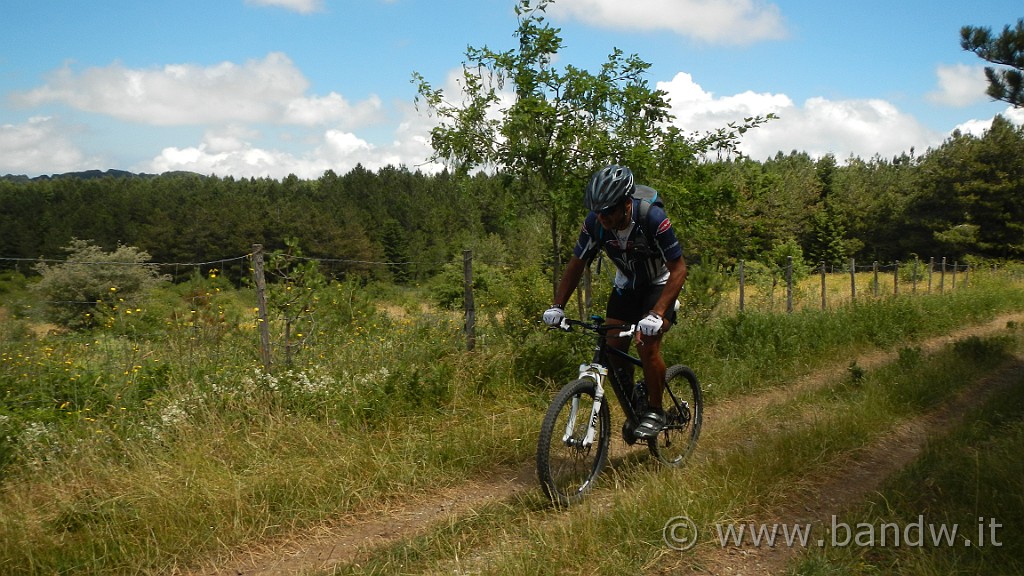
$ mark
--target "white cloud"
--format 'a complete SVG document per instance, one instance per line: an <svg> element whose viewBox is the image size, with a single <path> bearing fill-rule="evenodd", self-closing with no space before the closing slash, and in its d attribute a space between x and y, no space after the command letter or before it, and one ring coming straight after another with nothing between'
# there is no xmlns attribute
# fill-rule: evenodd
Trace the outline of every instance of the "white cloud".
<svg viewBox="0 0 1024 576"><path fill-rule="evenodd" d="M810 98L800 107L785 95L747 92L731 96L718 97L696 85L689 74L679 73L671 82L659 82L656 87L666 91L676 118L675 124L687 131L703 132L715 130L743 118L773 113L780 117L744 134L739 150L755 160L763 160L779 152L800 151L815 157L832 154L841 161L852 155L870 159L876 155L889 156L907 152L913 147L920 151L941 142L942 136L928 129L911 116L903 113L890 103L882 100L831 100L823 98Z"/></svg>
<svg viewBox="0 0 1024 576"><path fill-rule="evenodd" d="M375 145L356 134L337 127L328 129L319 134L305 150L294 153L283 150L258 146L252 143L261 136L251 129L235 126L220 130L208 130L200 143L194 146L164 148L158 156L134 169L138 171L160 173L165 171L182 170L206 174L230 175L238 177L269 177L279 179L291 174L304 178L318 178L329 168L342 175L359 164L372 171L388 165L401 165L434 173L442 168L439 164L425 162L431 152L429 141L430 119L416 112L411 104L401 104L400 110L404 116L394 135L394 140L384 145ZM272 146L285 143L279 141Z"/></svg>
<svg viewBox="0 0 1024 576"><path fill-rule="evenodd" d="M182 169L207 174L280 178L292 174L314 179L330 168L341 174L358 164L374 169L391 164L435 171L441 166L425 163L431 152L429 134L435 120L417 111L410 102L398 102L388 111L377 95L352 103L336 92L320 95L308 93L308 81L286 56L274 52L265 58L238 64L227 62L207 67L192 65L170 65L158 69L132 70L119 64L76 72L66 67L54 73L42 87L10 96L13 103L29 107L62 102L71 108L115 119L107 126L116 126L118 121L155 126L199 126L205 131L199 140L167 146L145 161L135 158L110 165L84 156L74 145L75 134L44 119L20 126L0 126L0 169L18 173L42 174L90 168L121 168L150 173ZM390 134L381 131L381 127L396 117L399 122ZM165 131L167 135L188 133L180 131ZM274 134L273 126L285 127Z"/></svg>
<svg viewBox="0 0 1024 576"><path fill-rule="evenodd" d="M340 122L349 127L359 126L379 119L381 105L377 96L353 105L333 91L326 96L305 96L310 83L288 57L281 53L270 53L265 58L238 64L226 62L206 67L190 64L176 64L154 69L131 69L117 63L101 68L90 68L77 74L66 66L51 74L44 86L11 96L14 102L27 106L36 106L51 102L60 102L79 110L107 115L119 119L137 123L163 126L244 123L275 123L314 126Z"/></svg>
<svg viewBox="0 0 1024 576"><path fill-rule="evenodd" d="M670 82L657 82L657 88L667 92L672 111L676 118L675 124L683 129L700 131L717 129L730 122L750 116L763 115L794 106L792 102L786 95L760 94L749 91L737 95L718 98L712 93L704 91L702 87L694 82L690 74L680 72Z"/></svg>
<svg viewBox="0 0 1024 576"><path fill-rule="evenodd" d="M246 142L237 142L233 148L223 148L224 140L212 145L210 141L206 140L197 146L183 148L173 147L166 148L155 158L142 167L140 171L162 172L179 170L224 176L281 178L293 173L301 177L316 177L325 169L312 165L316 162L296 157L286 152L257 148Z"/></svg>
<svg viewBox="0 0 1024 576"><path fill-rule="evenodd" d="M320 149L326 153L325 156L337 158L350 158L356 155L372 150L371 145L354 134L338 130L328 130L324 136L324 146Z"/></svg>
<svg viewBox="0 0 1024 576"><path fill-rule="evenodd" d="M417 169L431 173L441 171L444 167L442 163L428 160L434 152L431 143L431 131L436 125L436 119L416 110L412 102L396 102L396 107L401 114L402 118L394 135L394 139L387 148L389 154L393 156L384 164L403 164L412 169Z"/></svg>
<svg viewBox="0 0 1024 576"><path fill-rule="evenodd" d="M986 93L987 83L983 66L970 66L963 64L937 66L936 72L938 85L936 90L928 94L927 98L931 101L938 104L955 107L964 107L988 100Z"/></svg>
<svg viewBox="0 0 1024 576"><path fill-rule="evenodd" d="M1016 108L1011 106L1002 114L1016 124L1020 126L1024 126L1024 108Z"/></svg>
<svg viewBox="0 0 1024 576"><path fill-rule="evenodd" d="M968 120L956 126L955 129L965 134L969 134L980 137L991 128L993 118L983 119L984 120L974 119ZM1016 108L1009 106L1000 114L1011 122L1019 126L1024 126L1024 108Z"/></svg>
<svg viewBox="0 0 1024 576"><path fill-rule="evenodd" d="M247 4L259 6L273 6L282 8L304 14L323 11L324 5L324 0L246 0Z"/></svg>
<svg viewBox="0 0 1024 576"><path fill-rule="evenodd" d="M87 158L68 137L68 133L74 130L49 117L32 117L26 123L18 125L6 124L0 126L0 174L38 174L40 166L45 166L47 170L54 172L63 172L95 168L95 159Z"/></svg>
<svg viewBox="0 0 1024 576"><path fill-rule="evenodd" d="M589 24L607 28L631 30L667 30L702 41L715 44L746 45L765 40L783 39L787 34L785 24L777 5L759 0L602 0L574 0L567 2L557 2L549 9L553 15L576 19Z"/></svg>
<svg viewBox="0 0 1024 576"><path fill-rule="evenodd" d="M333 120L344 120L345 125L350 128L368 125L381 120L382 104L378 96L372 95L366 100L353 106L345 98L334 92L332 92L325 97L297 98L288 102L281 119L282 123L309 126L321 125Z"/></svg>

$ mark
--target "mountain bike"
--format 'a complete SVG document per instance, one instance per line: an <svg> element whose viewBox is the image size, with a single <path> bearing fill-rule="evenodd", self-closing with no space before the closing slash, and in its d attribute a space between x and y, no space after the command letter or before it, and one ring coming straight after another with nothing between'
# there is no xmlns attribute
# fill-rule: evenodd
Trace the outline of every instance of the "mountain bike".
<svg viewBox="0 0 1024 576"><path fill-rule="evenodd" d="M538 477L545 494L558 505L567 506L580 500L589 492L608 460L611 431L610 411L605 396L606 384L610 386L621 407L626 420L622 428L623 439L631 446L638 441L633 432L647 406L647 391L642 381L634 385L624 374L610 368L609 358L614 355L636 366L643 366L639 359L608 344L607 339L610 334L620 337L633 337L637 328L633 325L608 325L601 316L592 316L589 322L565 318L559 328L567 332L579 327L596 335L592 362L580 364L578 378L569 382L557 394L548 409L542 423L536 456ZM701 430L703 410L701 389L695 373L688 366L674 365L667 369L662 403L666 413L666 426L656 437L646 440L650 453L660 462L670 466L682 466L695 447Z"/></svg>

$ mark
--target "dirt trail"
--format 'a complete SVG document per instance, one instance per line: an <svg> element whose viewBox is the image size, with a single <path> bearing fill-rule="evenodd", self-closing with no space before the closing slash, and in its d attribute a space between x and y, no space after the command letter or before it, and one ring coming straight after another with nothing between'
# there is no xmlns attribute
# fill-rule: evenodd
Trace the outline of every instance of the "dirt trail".
<svg viewBox="0 0 1024 576"><path fill-rule="evenodd" d="M199 569L182 573L190 576L281 576L326 569L336 565L357 562L379 548L420 534L432 527L470 514L483 505L508 499L519 493L538 488L532 462L523 467L499 469L484 477L444 489L409 501L406 505L355 514L343 521L294 534L287 538L254 545L227 558L212 559ZM864 450L830 478L821 479L791 514L779 513L788 522L828 518L872 491L888 476L913 459L928 437L944 429L963 414L961 410L935 413L917 418ZM860 356L807 375L789 386L717 403L705 413L705 430L721 421L749 418L755 412L831 382L854 360L862 368L868 369L894 361L897 351L883 351ZM796 551L780 548L760 550L722 548L702 553L695 558L689 555L680 556L675 566L657 573L754 574L772 574L781 570ZM995 333L1006 328L1008 322L1024 322L1024 313L1001 316L990 322L918 343L923 351L932 351L958 339ZM667 555L657 564L663 567L673 559ZM616 453L626 448L622 441L617 443Z"/></svg>
<svg viewBox="0 0 1024 576"><path fill-rule="evenodd" d="M488 503L500 501L536 485L533 465L519 469L501 469L481 478L443 489L410 502L406 506L390 507L356 514L336 524L294 534L289 539L269 542L236 554L232 558L212 561L212 566L185 573L194 576L283 576L328 569L336 565L357 562L379 548L417 535L434 526L471 514L476 509Z"/></svg>
<svg viewBox="0 0 1024 576"><path fill-rule="evenodd" d="M866 446L842 465L834 467L827 476L812 479L803 486L805 490L800 499L768 516L744 519L744 525L811 524L820 530L816 537L824 536L820 531L835 516L862 502L879 488L887 478L912 462L919 454L931 437L942 434L959 424L971 407L981 405L994 393L1018 382L1024 369L1024 359L1018 358L987 378L977 382L934 411L909 420L871 444ZM785 574L789 563L804 550L798 546L754 547L720 546L704 545L695 556L673 558L667 553L660 563L656 574L706 574L735 576Z"/></svg>

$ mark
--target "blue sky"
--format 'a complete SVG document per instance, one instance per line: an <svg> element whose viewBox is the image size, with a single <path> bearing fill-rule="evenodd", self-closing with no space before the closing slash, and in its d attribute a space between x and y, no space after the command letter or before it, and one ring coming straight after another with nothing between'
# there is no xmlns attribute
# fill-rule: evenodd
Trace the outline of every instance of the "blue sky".
<svg viewBox="0 0 1024 576"><path fill-rule="evenodd" d="M343 174L358 163L372 169L390 164L430 170L428 136L434 120L414 107L413 71L452 94L467 46L514 47L515 0L6 0L0 26L0 174L43 174L109 168L155 173L179 169L219 175L317 178L327 168ZM726 0L560 0L548 10L549 20L561 29L565 44L559 61L595 71L615 47L653 64L647 80L668 92L678 125L688 131L712 130L749 115L775 113L781 118L746 135L741 150L758 160L794 150L820 155L886 157L940 145L954 129L980 133L997 113L1024 123L1024 112L986 98L982 60L958 47L962 25L990 26L998 30L1024 16L1021 0L861 0L853 2Z"/></svg>

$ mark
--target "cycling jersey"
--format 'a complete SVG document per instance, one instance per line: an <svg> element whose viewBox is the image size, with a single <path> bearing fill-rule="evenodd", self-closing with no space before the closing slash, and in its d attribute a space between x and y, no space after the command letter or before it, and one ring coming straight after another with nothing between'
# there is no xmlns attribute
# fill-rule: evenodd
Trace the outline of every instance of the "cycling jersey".
<svg viewBox="0 0 1024 576"><path fill-rule="evenodd" d="M682 250L668 217L663 208L654 203L650 206L644 222L638 222L641 212L639 199L633 199L631 223L621 234L625 239L620 239L617 233L605 229L599 224L596 212L588 213L574 249L574 255L589 264L602 248L616 267L615 287L622 289L633 289L666 283L670 274L665 263L682 257Z"/></svg>

